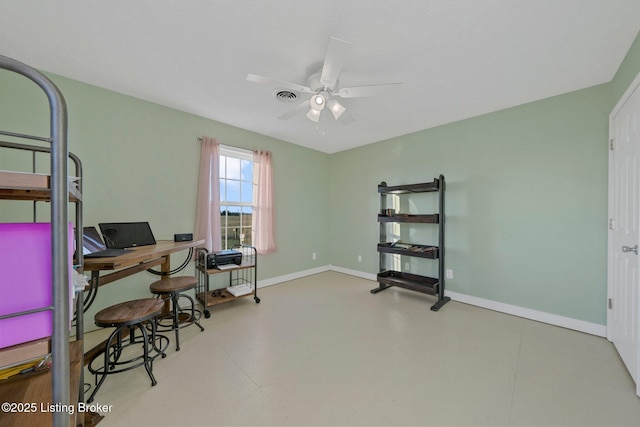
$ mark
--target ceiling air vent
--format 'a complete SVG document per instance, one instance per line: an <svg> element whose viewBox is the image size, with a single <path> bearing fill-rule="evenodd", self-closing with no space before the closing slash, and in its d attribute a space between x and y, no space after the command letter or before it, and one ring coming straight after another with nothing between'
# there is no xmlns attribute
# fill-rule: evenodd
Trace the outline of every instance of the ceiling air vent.
<svg viewBox="0 0 640 427"><path fill-rule="evenodd" d="M274 93L277 100L284 103L291 103L296 101L297 97L296 93L286 90L278 90Z"/></svg>

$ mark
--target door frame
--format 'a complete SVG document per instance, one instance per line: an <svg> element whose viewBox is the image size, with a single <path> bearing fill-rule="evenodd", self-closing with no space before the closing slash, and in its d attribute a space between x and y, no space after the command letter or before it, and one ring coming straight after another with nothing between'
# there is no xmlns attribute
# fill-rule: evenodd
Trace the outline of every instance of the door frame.
<svg viewBox="0 0 640 427"><path fill-rule="evenodd" d="M612 218L612 213L611 209L612 203L613 193L611 188L614 182L613 175L613 157L610 145L615 135L614 123L614 119L637 89L640 97L640 73L638 73L635 78L618 101L609 116L609 123L608 162L609 166L608 175L608 223ZM614 249L612 245L611 231L607 223L608 230L607 233L607 339L612 343L612 334L610 326L612 324L611 317L612 313L608 305L609 299L612 298L612 257ZM631 374L636 385L636 394L640 398L640 290L639 290L636 303L638 308L638 312L635 320L638 333L636 356L636 372ZM640 288L640 283L637 284Z"/></svg>

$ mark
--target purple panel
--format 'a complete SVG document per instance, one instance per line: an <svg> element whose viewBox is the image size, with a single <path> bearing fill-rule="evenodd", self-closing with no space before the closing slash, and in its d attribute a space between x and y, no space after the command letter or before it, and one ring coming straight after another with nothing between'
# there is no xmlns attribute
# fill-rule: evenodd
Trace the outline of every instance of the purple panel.
<svg viewBox="0 0 640 427"><path fill-rule="evenodd" d="M0 315L51 306L52 302L51 239L51 223L0 223ZM0 320L0 348L6 347L41 338L52 336L52 312L47 311ZM69 276L71 280L73 241L73 228L71 223L69 229ZM70 305L73 295L70 282Z"/></svg>

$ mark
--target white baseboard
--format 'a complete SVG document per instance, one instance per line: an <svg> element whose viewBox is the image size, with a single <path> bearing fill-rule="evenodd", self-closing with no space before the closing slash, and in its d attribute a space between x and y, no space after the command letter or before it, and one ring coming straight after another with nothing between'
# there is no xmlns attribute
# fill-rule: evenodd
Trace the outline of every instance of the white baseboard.
<svg viewBox="0 0 640 427"><path fill-rule="evenodd" d="M324 272L329 271L331 266L329 265L323 266L307 270L292 273L267 279L263 280L258 280L257 287L261 288L285 282Z"/></svg>
<svg viewBox="0 0 640 427"><path fill-rule="evenodd" d="M532 320L602 337L606 337L607 334L606 325L602 325L536 310L486 299L456 292L447 291L445 294L455 301L476 306L487 309ZM333 271L373 281L376 282L376 274L373 274L332 265L326 265L320 267L293 273L264 280L258 280L258 288L269 286L328 271Z"/></svg>
<svg viewBox="0 0 640 427"><path fill-rule="evenodd" d="M447 291L446 293L452 300L520 317L565 328L602 337L606 337L606 326L594 323L549 313L481 298L460 293Z"/></svg>
<svg viewBox="0 0 640 427"><path fill-rule="evenodd" d="M332 265L329 265L329 270L350 275L373 281L376 281L378 275L350 269Z"/></svg>
<svg viewBox="0 0 640 427"><path fill-rule="evenodd" d="M532 320L582 332L602 337L606 337L607 332L606 327L607 326L571 318L513 305L477 297L455 292L446 291L446 296L450 296L452 300L467 304ZM376 281L376 276L377 275L330 265L329 270L338 272L369 280Z"/></svg>

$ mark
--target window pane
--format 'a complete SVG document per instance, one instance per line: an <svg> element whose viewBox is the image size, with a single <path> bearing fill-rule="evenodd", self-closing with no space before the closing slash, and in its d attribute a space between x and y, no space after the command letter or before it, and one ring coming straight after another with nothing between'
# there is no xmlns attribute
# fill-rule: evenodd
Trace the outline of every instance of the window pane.
<svg viewBox="0 0 640 427"><path fill-rule="evenodd" d="M252 208L248 207L242 207L242 213L243 217L242 226L245 227L251 228L252 224Z"/></svg>
<svg viewBox="0 0 640 427"><path fill-rule="evenodd" d="M241 202L243 202L251 204L252 200L252 196L253 186L251 182L247 182L243 181L242 183L241 181Z"/></svg>
<svg viewBox="0 0 640 427"><path fill-rule="evenodd" d="M241 163L240 159L236 158L227 157L227 161L226 176L229 179L240 180L241 175L240 170L240 163Z"/></svg>
<svg viewBox="0 0 640 427"><path fill-rule="evenodd" d="M239 207L229 206L227 214L227 228L226 232L227 240L227 248L231 248L231 247L240 243L241 226L240 222L241 220L240 209Z"/></svg>
<svg viewBox="0 0 640 427"><path fill-rule="evenodd" d="M252 245L252 235L251 233L252 231L250 227L248 228L242 228L241 234L240 237L240 244L247 245Z"/></svg>
<svg viewBox="0 0 640 427"><path fill-rule="evenodd" d="M220 190L220 201L226 201L226 190L225 192L226 184L226 180L222 179L219 180Z"/></svg>
<svg viewBox="0 0 640 427"><path fill-rule="evenodd" d="M221 242L222 248L226 248L227 242L227 207L225 206L221 206Z"/></svg>
<svg viewBox="0 0 640 427"><path fill-rule="evenodd" d="M226 197L225 201L230 202L240 202L240 182L236 181L226 180Z"/></svg>
<svg viewBox="0 0 640 427"><path fill-rule="evenodd" d="M252 182L253 178L252 179L253 169L253 162L245 160L241 160L241 178L243 181L247 181Z"/></svg>
<svg viewBox="0 0 640 427"><path fill-rule="evenodd" d="M220 157L219 155L219 174L220 178L222 178L226 177L226 161L227 157L221 155Z"/></svg>
<svg viewBox="0 0 640 427"><path fill-rule="evenodd" d="M252 245L252 209L249 207L242 207L242 227L241 236L242 244L248 245Z"/></svg>

